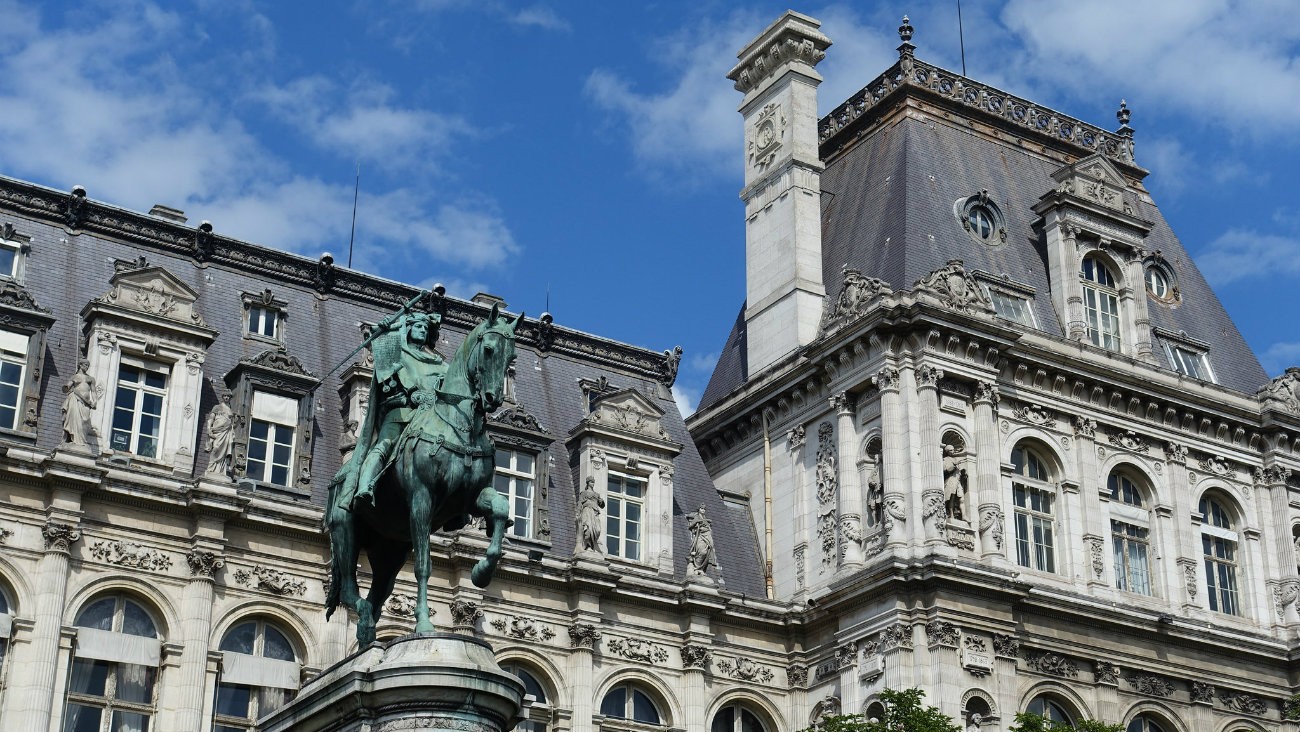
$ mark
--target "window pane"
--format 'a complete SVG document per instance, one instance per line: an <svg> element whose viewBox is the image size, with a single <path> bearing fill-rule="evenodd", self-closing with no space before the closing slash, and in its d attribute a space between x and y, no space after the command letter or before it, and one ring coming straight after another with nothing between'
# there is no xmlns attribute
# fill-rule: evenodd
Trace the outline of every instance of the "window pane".
<svg viewBox="0 0 1300 732"><path fill-rule="evenodd" d="M112 732L148 732L149 726L149 720L148 716L140 713L121 711L114 711L113 715L111 728Z"/></svg>
<svg viewBox="0 0 1300 732"><path fill-rule="evenodd" d="M256 622L245 622L235 627L228 632L219 646L220 650L248 654L254 654L254 642L256 635Z"/></svg>
<svg viewBox="0 0 1300 732"><path fill-rule="evenodd" d="M153 692L156 669L139 665L122 663L118 664L116 690L116 699L123 701L145 704L150 704L153 700Z"/></svg>
<svg viewBox="0 0 1300 732"><path fill-rule="evenodd" d="M218 689L216 715L244 718L249 717L249 705L251 696L249 687L226 684L221 684Z"/></svg>
<svg viewBox="0 0 1300 732"><path fill-rule="evenodd" d="M0 276L13 277L15 274L15 266L17 258L17 250L9 245L0 246Z"/></svg>
<svg viewBox="0 0 1300 732"><path fill-rule="evenodd" d="M715 717L711 727L711 732L735 732L734 728L735 708L731 705L721 710Z"/></svg>
<svg viewBox="0 0 1300 732"><path fill-rule="evenodd" d="M638 690L632 689L633 709L633 720L650 724L659 724L660 721L658 713L650 699L643 693Z"/></svg>
<svg viewBox="0 0 1300 732"><path fill-rule="evenodd" d="M124 599L124 608L122 632L127 634L148 637L157 637L155 625L147 613L135 603Z"/></svg>
<svg viewBox="0 0 1300 732"><path fill-rule="evenodd" d="M102 697L106 692L108 674L112 664L108 662L82 659L74 659L71 679L69 688L71 693Z"/></svg>
<svg viewBox="0 0 1300 732"><path fill-rule="evenodd" d="M509 468L511 460L512 451L499 449L495 451L495 467L500 468Z"/></svg>
<svg viewBox="0 0 1300 732"><path fill-rule="evenodd" d="M601 714L609 717L626 718L626 695L627 691L626 687L617 687L606 694L601 704Z"/></svg>
<svg viewBox="0 0 1300 732"><path fill-rule="evenodd" d="M102 709L76 704L69 704L66 711L66 716L63 728L64 732L99 732Z"/></svg>
<svg viewBox="0 0 1300 732"><path fill-rule="evenodd" d="M291 644L283 634L271 625L266 624L263 655L268 658L286 661L295 661L296 657Z"/></svg>
<svg viewBox="0 0 1300 732"><path fill-rule="evenodd" d="M101 630L112 630L113 617L116 606L116 598L110 597L96 601L81 611L76 620L75 625L82 627L93 628Z"/></svg>

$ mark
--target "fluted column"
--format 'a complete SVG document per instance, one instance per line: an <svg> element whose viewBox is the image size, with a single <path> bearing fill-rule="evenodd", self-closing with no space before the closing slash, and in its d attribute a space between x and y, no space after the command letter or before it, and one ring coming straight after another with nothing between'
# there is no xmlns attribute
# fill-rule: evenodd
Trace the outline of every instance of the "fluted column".
<svg viewBox="0 0 1300 732"><path fill-rule="evenodd" d="M81 537L80 530L72 525L51 520L42 529L45 551L37 566L35 582L34 623L31 642L21 657L13 659L14 670L9 671L12 682L9 706L4 729L23 730L45 730L49 728L54 700L53 695L57 672L62 617L65 606L71 545Z"/></svg>
<svg viewBox="0 0 1300 732"><path fill-rule="evenodd" d="M1172 503L1172 524L1175 547L1171 560L1164 563L1169 590L1168 596L1171 602L1180 605L1184 614L1201 614L1203 599L1200 595L1203 583L1202 555L1198 527L1199 523L1193 524L1191 519L1195 506L1190 503L1191 489L1187 471L1188 448L1170 441L1165 448L1169 492Z"/></svg>
<svg viewBox="0 0 1300 732"><path fill-rule="evenodd" d="M900 375L898 370L891 366L884 366L872 380L881 393L882 449L882 478L884 497L882 519L888 548L904 547L908 542L910 533L907 523L910 512L910 497L906 489L910 484L910 461L908 457L907 432L907 416L900 392Z"/></svg>
<svg viewBox="0 0 1300 732"><path fill-rule="evenodd" d="M190 581L183 590L181 602L183 645L178 678L175 684L164 687L164 693L171 696L171 703L163 706L174 709L174 729L201 729L203 721L207 664L212 625L213 590L215 573L224 566L224 558L212 551L195 548L186 557L191 573Z"/></svg>
<svg viewBox="0 0 1300 732"><path fill-rule="evenodd" d="M595 652L602 636L595 623L580 620L571 624L568 630L572 649L568 659L568 681L571 692L573 719L573 729L578 730L586 730L591 728L594 709L593 668Z"/></svg>
<svg viewBox="0 0 1300 732"><path fill-rule="evenodd" d="M943 482L943 461L939 430L939 412L938 383L943 377L943 371L927 364L915 368L915 375L919 409L917 425L919 436L920 472L918 484L922 492L922 504L921 519L924 525L923 535L927 544L936 544L944 542L943 528L945 521Z"/></svg>
<svg viewBox="0 0 1300 732"><path fill-rule="evenodd" d="M808 495L806 476L807 472L804 463L804 449L806 438L806 428L802 425L797 425L787 433L787 444L789 449L792 480L796 507L792 550L795 582L794 589L795 595L801 598L807 587L807 552L809 541L809 517L814 505Z"/></svg>
<svg viewBox="0 0 1300 732"><path fill-rule="evenodd" d="M978 528L981 557L994 561L1004 557L1005 515L1000 484L1000 461L999 434L996 421L996 406L1000 397L996 383L980 381L976 385L974 403L974 437L976 445L976 476L978 503Z"/></svg>
<svg viewBox="0 0 1300 732"><path fill-rule="evenodd" d="M1095 421L1080 415L1074 419L1076 463L1079 477L1077 491L1070 490L1069 480L1062 483L1061 537L1058 549L1060 565L1057 570L1065 575L1083 579L1094 591L1113 585L1113 574L1105 560L1109 544L1109 526L1105 524L1106 516L1095 509L1103 480L1098 463L1095 439ZM1076 525L1079 536L1077 541L1070 534ZM1081 560L1071 559L1071 555L1081 556ZM1066 561L1072 562L1067 569Z"/></svg>
<svg viewBox="0 0 1300 732"><path fill-rule="evenodd" d="M1255 471L1255 483L1261 487L1257 494L1267 494L1268 522L1266 526L1273 548L1271 554L1275 562L1269 580L1278 622L1289 624L1300 622L1300 617L1297 613L1297 596L1300 592L1300 581L1297 577L1297 558L1291 534L1289 515L1289 500L1287 483L1291 470L1275 465ZM1263 495L1259 495L1262 508L1264 503Z"/></svg>
<svg viewBox="0 0 1300 732"><path fill-rule="evenodd" d="M864 559L862 510L864 504L856 461L857 447L857 434L854 423L855 406L853 397L845 391L831 397L831 405L836 410L839 460L839 499L838 508L841 542L840 567L860 567Z"/></svg>

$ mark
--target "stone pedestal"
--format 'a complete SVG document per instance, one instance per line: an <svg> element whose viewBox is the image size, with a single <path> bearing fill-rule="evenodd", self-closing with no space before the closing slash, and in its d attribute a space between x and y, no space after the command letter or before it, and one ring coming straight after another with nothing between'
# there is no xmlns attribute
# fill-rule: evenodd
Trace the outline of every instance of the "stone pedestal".
<svg viewBox="0 0 1300 732"><path fill-rule="evenodd" d="M440 633L408 636L383 645L375 644L335 664L302 688L295 700L259 721L258 732L392 732L415 730L458 732L502 732L513 729L520 716L524 687L516 677L503 671L495 660L491 647L478 639L462 635Z"/></svg>

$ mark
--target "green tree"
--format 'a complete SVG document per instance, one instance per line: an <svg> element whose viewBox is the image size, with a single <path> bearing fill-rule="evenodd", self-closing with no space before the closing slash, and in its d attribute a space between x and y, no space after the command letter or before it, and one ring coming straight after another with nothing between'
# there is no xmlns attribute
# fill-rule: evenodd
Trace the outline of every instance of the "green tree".
<svg viewBox="0 0 1300 732"><path fill-rule="evenodd" d="M830 717L816 727L816 732L962 732L960 727L936 707L922 707L923 692L918 688L899 691L888 689L881 692L881 701L884 707L883 718L873 721L860 714Z"/></svg>
<svg viewBox="0 0 1300 732"><path fill-rule="evenodd" d="M1121 724L1110 724L1094 720L1082 720L1072 725L1060 722L1055 722L1036 714L1022 712L1016 714L1015 725L1010 728L1010 732L1124 732Z"/></svg>

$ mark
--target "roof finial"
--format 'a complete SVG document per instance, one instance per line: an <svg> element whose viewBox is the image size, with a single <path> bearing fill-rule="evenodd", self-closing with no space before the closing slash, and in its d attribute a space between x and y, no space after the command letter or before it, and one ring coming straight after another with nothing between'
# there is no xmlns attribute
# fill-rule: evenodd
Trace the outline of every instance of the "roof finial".
<svg viewBox="0 0 1300 732"><path fill-rule="evenodd" d="M904 15L902 19L902 25L899 26L898 31L900 39L905 43L910 43L914 30L910 23L907 15Z"/></svg>
<svg viewBox="0 0 1300 732"><path fill-rule="evenodd" d="M1127 136L1132 136L1134 129L1128 124L1132 113L1127 107L1126 100L1122 99L1119 109L1116 114L1117 119L1120 123L1119 134Z"/></svg>

